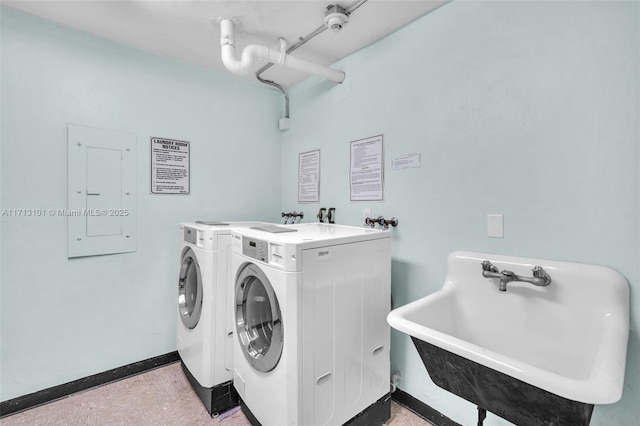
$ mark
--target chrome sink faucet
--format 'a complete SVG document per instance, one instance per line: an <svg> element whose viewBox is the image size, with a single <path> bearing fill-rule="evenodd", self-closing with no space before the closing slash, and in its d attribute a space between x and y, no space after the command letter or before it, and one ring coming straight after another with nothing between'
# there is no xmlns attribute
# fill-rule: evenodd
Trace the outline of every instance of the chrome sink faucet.
<svg viewBox="0 0 640 426"><path fill-rule="evenodd" d="M517 275L514 272L506 270L499 272L498 268L493 265L490 261L486 260L482 262L482 275L486 278L497 278L500 280L499 289L501 291L506 291L506 287L508 282L516 281L527 282L536 286L548 286L551 282L551 278L542 267L536 266L532 269L533 277L525 277Z"/></svg>

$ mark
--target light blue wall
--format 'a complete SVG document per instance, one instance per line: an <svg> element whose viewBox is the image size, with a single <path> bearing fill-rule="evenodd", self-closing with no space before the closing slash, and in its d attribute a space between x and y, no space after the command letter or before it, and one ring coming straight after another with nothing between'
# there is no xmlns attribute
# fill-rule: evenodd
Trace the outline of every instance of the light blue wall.
<svg viewBox="0 0 640 426"><path fill-rule="evenodd" d="M639 116L640 11L638 2L462 2L454 1L338 64L346 71L347 79L341 87L311 79L291 90L291 129L283 137L283 210L301 209L312 218L320 206L337 208L338 223L361 225L363 208L372 208L373 216L398 217L401 224L394 231L393 264L393 298L398 306L438 290L444 282L446 254L458 249L609 265L626 276L631 287L631 329L624 394L621 403L595 408L592 425L631 425L640 417L640 299ZM392 369L403 372L400 388L465 426L476 423L475 407L433 385L408 337L394 332L392 339ZM385 155L385 201L381 203L349 203L349 141L384 133ZM321 149L321 203L297 205L297 155L313 149ZM487 213L504 213L505 239L491 239L486 237ZM422 168L391 170L391 157L420 152ZM491 414L485 425L505 424Z"/></svg>
<svg viewBox="0 0 640 426"><path fill-rule="evenodd" d="M278 94L228 76L145 54L2 9L2 93L1 208L66 207L66 125L72 123L129 131L139 135L138 252L130 254L66 260L66 221L62 218L2 218L0 401L160 354L175 350L174 281L177 258L177 222L198 217L277 220L277 211L304 210L309 222L320 206L337 208L337 223L361 225L363 207L401 220L394 232L393 295L397 306L440 289L445 274L444 261L450 250L464 249L603 264L616 268L629 279L632 297L632 325L625 391L621 403L596 408L593 425L633 424L640 415L640 345L638 331L640 324L640 202L639 97L640 9L637 2L453 2L340 63L349 76L341 87L310 78L291 92L292 129L281 135L274 128L281 108ZM187 197L148 195L150 136L165 136L192 141L192 195ZM475 424L475 408L432 385L408 337L393 333L392 367L404 373L399 387L462 424ZM382 133L385 138L385 201L381 203L350 203L348 189L349 141ZM321 203L297 205L297 153L319 148L322 156ZM505 214L505 239L486 238L486 213ZM422 168L391 171L391 157L420 152ZM490 415L487 425L505 423Z"/></svg>
<svg viewBox="0 0 640 426"><path fill-rule="evenodd" d="M178 263L178 222L197 219L240 220L278 220L280 211L280 140L276 125L281 101L277 92L228 76L120 46L2 8L1 28L2 140L2 208L67 208L67 124L71 123L131 132L138 135L138 250L134 253L74 259L66 259L66 219L62 217L2 217L1 336L1 401L175 350L176 317L175 288ZM191 196L150 195L150 173L149 138L155 136L191 141Z"/></svg>

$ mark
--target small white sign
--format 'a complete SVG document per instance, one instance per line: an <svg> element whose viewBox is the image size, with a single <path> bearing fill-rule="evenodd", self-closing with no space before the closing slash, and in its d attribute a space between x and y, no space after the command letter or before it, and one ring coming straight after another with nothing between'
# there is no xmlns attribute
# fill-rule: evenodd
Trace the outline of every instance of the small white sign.
<svg viewBox="0 0 640 426"><path fill-rule="evenodd" d="M396 170L410 168L414 168L421 167L421 156L418 152L414 154L410 154L398 156L392 158L392 169Z"/></svg>
<svg viewBox="0 0 640 426"><path fill-rule="evenodd" d="M316 150L299 154L298 196L298 203L304 203L319 202L319 184L320 162L320 150Z"/></svg>
<svg viewBox="0 0 640 426"><path fill-rule="evenodd" d="M184 141L153 137L151 140L151 192L154 194L179 194L186 195L190 193L190 142Z"/></svg>

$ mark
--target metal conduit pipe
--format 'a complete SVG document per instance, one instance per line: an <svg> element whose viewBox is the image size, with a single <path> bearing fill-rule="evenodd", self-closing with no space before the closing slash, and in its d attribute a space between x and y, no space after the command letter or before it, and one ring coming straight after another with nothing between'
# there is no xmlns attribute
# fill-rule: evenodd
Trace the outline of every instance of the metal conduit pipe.
<svg viewBox="0 0 640 426"><path fill-rule="evenodd" d="M271 80L264 79L260 76L275 64L271 62L260 68L256 73L256 77L261 83L269 85L281 91L285 101L285 111L284 118L290 118L289 102L289 98L285 89L279 84ZM298 41L286 50L286 55L294 51L321 33L328 29L326 25L321 25L305 37L300 37ZM364 4L368 0L358 0L345 10L350 14Z"/></svg>
<svg viewBox="0 0 640 426"><path fill-rule="evenodd" d="M347 9L347 13L350 14L364 4L367 0L361 0L357 1L348 8Z"/></svg>
<svg viewBox="0 0 640 426"><path fill-rule="evenodd" d="M321 25L305 37L300 37L298 42L289 47L286 51L287 55L288 54L294 51L318 35L327 30L327 25ZM274 65L274 63L269 63L257 71L256 76L259 81L264 82L268 81L277 85L277 87L282 87L276 83L270 80L265 80L261 78L261 74L263 73ZM348 8L346 10L348 14L350 14L364 4L368 0L358 0Z"/></svg>
<svg viewBox="0 0 640 426"><path fill-rule="evenodd" d="M284 105L285 103L284 110L285 110L284 114L284 118L289 118L289 97L285 89L280 85L270 80L268 80L261 78L257 73L256 77L261 83L269 85L274 87L279 90L282 94L284 99Z"/></svg>
<svg viewBox="0 0 640 426"><path fill-rule="evenodd" d="M256 72L256 77L261 83L269 85L276 88L281 91L283 95L285 103L285 109L284 118L290 118L289 107L289 98L287 93L285 89L279 84L271 80L263 79L261 76L262 74L274 65L274 63L268 63ZM300 37L299 41L288 48L285 52L288 54L294 51L298 48L317 35L321 33L327 29L326 25L321 25L323 26L319 27L306 37Z"/></svg>

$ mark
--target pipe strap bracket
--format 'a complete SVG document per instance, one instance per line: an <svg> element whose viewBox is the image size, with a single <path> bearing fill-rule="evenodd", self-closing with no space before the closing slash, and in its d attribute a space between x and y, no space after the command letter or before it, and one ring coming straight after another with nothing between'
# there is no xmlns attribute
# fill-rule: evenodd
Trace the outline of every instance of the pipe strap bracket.
<svg viewBox="0 0 640 426"><path fill-rule="evenodd" d="M280 43L280 54L278 59L277 64L280 65L284 64L286 56L286 41L284 38L280 37L279 39Z"/></svg>

